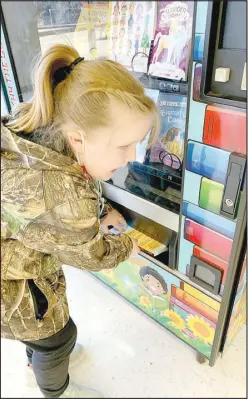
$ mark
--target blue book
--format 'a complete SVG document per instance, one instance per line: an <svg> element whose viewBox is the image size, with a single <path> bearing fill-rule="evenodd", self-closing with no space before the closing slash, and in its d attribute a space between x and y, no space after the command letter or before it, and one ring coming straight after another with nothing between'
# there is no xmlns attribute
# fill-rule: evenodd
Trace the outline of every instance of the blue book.
<svg viewBox="0 0 248 399"><path fill-rule="evenodd" d="M200 143L191 141L188 142L186 161L186 169L192 172L203 176L220 183L225 184L226 176L229 162L230 152L229 152Z"/></svg>
<svg viewBox="0 0 248 399"><path fill-rule="evenodd" d="M217 232L226 236L233 239L235 231L236 223L230 220L201 208L194 204L190 203L186 201L183 201L183 209L182 211L183 215L192 220Z"/></svg>

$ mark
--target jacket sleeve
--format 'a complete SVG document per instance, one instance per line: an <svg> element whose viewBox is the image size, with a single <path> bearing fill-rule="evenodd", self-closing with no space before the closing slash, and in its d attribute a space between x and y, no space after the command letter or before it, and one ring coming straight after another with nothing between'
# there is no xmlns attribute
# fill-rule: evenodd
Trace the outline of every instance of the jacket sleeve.
<svg viewBox="0 0 248 399"><path fill-rule="evenodd" d="M130 257L132 249L132 241L126 234L120 234L119 236L104 234L101 228L98 218L98 196L93 185L78 177L72 176L61 171L17 170L4 172L4 187L2 201L2 211L4 220L10 231L10 236L29 250L33 257L35 257L35 251L44 254L45 258L50 258L50 265L53 258L61 263L92 271L98 271L113 268ZM18 276L24 278L41 277L56 270L55 260L53 270L45 269L45 264L41 260L39 267L30 261L28 270L19 270ZM15 176L15 183L8 189L11 179L11 173ZM15 255L11 254L14 262ZM20 252L17 245L16 250Z"/></svg>
<svg viewBox="0 0 248 399"><path fill-rule="evenodd" d="M53 210L50 220L39 219L33 221L28 225L22 238L22 243L27 247L45 253L56 255L61 263L92 271L99 271L103 269L115 268L118 264L126 260L130 255L133 247L131 239L126 234L121 234L117 236L113 235L104 234L98 221L96 216L86 216L84 210L84 217L79 213L83 209L91 208L91 200L81 200L71 203L66 203Z"/></svg>
<svg viewBox="0 0 248 399"><path fill-rule="evenodd" d="M108 214L109 211L113 209L113 208L108 202L105 198L103 198L104 204L101 214L101 220L105 218Z"/></svg>

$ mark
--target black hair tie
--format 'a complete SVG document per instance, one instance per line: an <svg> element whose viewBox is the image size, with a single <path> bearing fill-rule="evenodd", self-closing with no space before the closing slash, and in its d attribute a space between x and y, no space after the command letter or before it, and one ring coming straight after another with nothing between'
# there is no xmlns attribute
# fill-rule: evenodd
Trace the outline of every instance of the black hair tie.
<svg viewBox="0 0 248 399"><path fill-rule="evenodd" d="M67 77L79 62L84 61L84 59L83 57L79 57L73 61L70 65L59 68L54 74L53 79L53 88L54 88Z"/></svg>

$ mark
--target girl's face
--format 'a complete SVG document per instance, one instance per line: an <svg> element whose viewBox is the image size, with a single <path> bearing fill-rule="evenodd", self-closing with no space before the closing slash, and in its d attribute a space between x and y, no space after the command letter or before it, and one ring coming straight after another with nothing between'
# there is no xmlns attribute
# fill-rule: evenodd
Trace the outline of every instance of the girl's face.
<svg viewBox="0 0 248 399"><path fill-rule="evenodd" d="M110 116L112 123L107 127L98 128L84 134L81 132L72 132L68 134L69 141L74 150L80 163L85 166L88 172L93 179L106 181L110 179L116 169L126 166L128 163L136 160L136 145L143 141L152 128L153 120L153 116L150 112L144 115L131 110L126 105L122 104L116 100L111 99L110 104ZM82 141L82 135L84 138Z"/></svg>

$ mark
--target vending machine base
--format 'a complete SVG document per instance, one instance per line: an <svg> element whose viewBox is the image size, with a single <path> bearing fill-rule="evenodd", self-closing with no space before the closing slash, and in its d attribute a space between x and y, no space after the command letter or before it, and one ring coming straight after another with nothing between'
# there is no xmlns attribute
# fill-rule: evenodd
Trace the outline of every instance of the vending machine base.
<svg viewBox="0 0 248 399"><path fill-rule="evenodd" d="M210 359L218 316L220 308L220 303L196 288L188 282L177 277L176 272L166 270L142 256L138 255L122 263L115 269L106 270L93 274L99 279L164 327L197 351L197 360L202 364L204 359Z"/></svg>

